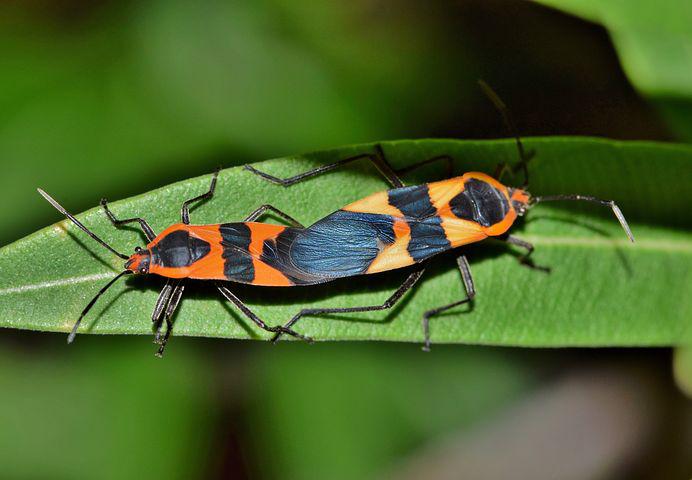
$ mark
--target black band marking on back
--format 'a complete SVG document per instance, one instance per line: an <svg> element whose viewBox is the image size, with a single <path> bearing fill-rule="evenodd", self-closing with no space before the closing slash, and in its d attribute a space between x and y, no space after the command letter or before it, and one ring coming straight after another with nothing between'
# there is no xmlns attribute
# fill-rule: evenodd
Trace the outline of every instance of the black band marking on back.
<svg viewBox="0 0 692 480"><path fill-rule="evenodd" d="M393 189L388 192L389 204L397 208L403 213L411 231L411 239L408 246L408 252L417 263L436 254L449 249L451 245L441 224L441 220L430 199L428 185L422 185Z"/></svg>
<svg viewBox="0 0 692 480"><path fill-rule="evenodd" d="M218 226L221 234L223 251L222 256L224 259L224 275L229 280L245 283L251 283L255 276L253 260L249 252L249 248L251 241L251 230L245 223L229 223Z"/></svg>

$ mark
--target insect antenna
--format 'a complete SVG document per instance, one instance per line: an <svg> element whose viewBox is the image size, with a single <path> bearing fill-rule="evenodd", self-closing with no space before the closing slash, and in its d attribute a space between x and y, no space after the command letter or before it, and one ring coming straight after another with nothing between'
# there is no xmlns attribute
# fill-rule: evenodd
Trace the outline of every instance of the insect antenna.
<svg viewBox="0 0 692 480"><path fill-rule="evenodd" d="M483 92L499 112L503 120L505 127L508 132L515 140L519 154L520 160L511 170L514 174L521 169L524 175L524 183L521 188L526 188L529 182L528 169L527 164L533 157L535 153L533 150L526 152L518 132L518 130L508 108L496 92L484 81L479 79L478 83Z"/></svg>
<svg viewBox="0 0 692 480"><path fill-rule="evenodd" d="M103 287L99 291L88 304L84 309L81 314L68 336L67 343L72 343L75 337L82 320L89 311L93 306L101 295L119 279L124 276L133 273L128 270L124 270L111 280Z"/></svg>
<svg viewBox="0 0 692 480"><path fill-rule="evenodd" d="M128 256L118 252L95 234L88 229L71 214L64 209L60 204L42 189L38 188L38 192L56 209L92 238L116 255L123 259L128 260Z"/></svg>
<svg viewBox="0 0 692 480"><path fill-rule="evenodd" d="M530 204L532 206L538 203L556 201L587 201L610 207L624 230L630 241L634 242L635 240L630 228L622 212L615 202L611 200L603 200L595 197L576 194L563 194L559 195L545 196L532 197Z"/></svg>

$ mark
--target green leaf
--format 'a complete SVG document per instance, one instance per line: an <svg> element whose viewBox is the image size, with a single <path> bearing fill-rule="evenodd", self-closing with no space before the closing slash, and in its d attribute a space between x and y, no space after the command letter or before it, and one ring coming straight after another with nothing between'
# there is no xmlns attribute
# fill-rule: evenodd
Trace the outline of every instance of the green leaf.
<svg viewBox="0 0 692 480"><path fill-rule="evenodd" d="M538 0L541 3L561 9L595 22L601 23L608 28L620 56L625 71L638 88L651 94L692 96L692 84L689 80L689 75L692 70L692 32L689 28L689 22L692 17L692 4L685 0L669 0L662 2L653 2L646 0L614 0L606 2L595 0Z"/></svg>
<svg viewBox="0 0 692 480"><path fill-rule="evenodd" d="M536 245L535 263L552 267L551 275L521 267L506 245L490 240L467 249L478 294L472 314L460 308L433 320L432 331L434 341L529 346L604 345L672 345L692 339L690 290L692 266L691 205L692 149L682 146L637 142L619 142L582 138L527 139L527 145L538 153L531 165L531 190L534 194L581 193L617 200L631 224L638 243L630 244L608 208L577 204L540 204L512 232ZM67 332L95 291L123 267L120 261L64 220L0 250L0 326ZM262 203L271 203L307 224L367 194L386 188L372 167L361 164L330 173L288 188L273 185L241 168L223 170L215 198L192 212L194 223L237 222ZM376 339L420 342L422 338L420 321L423 311L460 299L463 293L452 255L436 259L420 284L392 311L303 319L297 329L318 339ZM279 288L231 286L268 324L284 323L302 307L330 306L341 307L381 303L406 276L402 270L311 287ZM149 315L163 281L158 277L130 278L111 289L88 316L83 327L93 333L150 333ZM422 140L383 143L388 159L398 167L444 153L455 157L457 172L473 170L492 172L498 162L516 160L516 151L511 141ZM177 335L246 338L267 337L235 310L221 301L212 285L198 282L189 290L175 321ZM118 202L111 207L118 216L145 216L157 232L178 221L180 202L207 190L209 174ZM283 177L373 148L368 144L259 163L266 171ZM144 243L140 234L113 228L99 209L92 209L78 218L122 252ZM406 179L411 183L441 178L441 165L433 165ZM69 209L70 198L58 198Z"/></svg>
<svg viewBox="0 0 692 480"><path fill-rule="evenodd" d="M688 140L692 139L692 83L689 76L692 71L692 31L689 27L692 17L692 3L686 0L670 0L662 2L653 2L646 0L613 0L609 1L587 0L539 0L539 2L602 24L607 28L615 46L626 74L635 87L641 92L654 100L677 134Z"/></svg>

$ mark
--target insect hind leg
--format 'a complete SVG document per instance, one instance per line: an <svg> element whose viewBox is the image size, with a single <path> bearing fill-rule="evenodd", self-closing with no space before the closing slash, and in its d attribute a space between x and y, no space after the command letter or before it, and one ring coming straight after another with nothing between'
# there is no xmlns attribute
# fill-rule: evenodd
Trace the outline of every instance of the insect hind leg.
<svg viewBox="0 0 692 480"><path fill-rule="evenodd" d="M305 341L312 342L312 338L298 333L286 326L275 326L271 327L266 324L262 319L249 309L250 308L232 292L226 287L220 283L217 283L217 289L221 292L222 296L235 305L241 312L258 326L266 331L279 334L288 334Z"/></svg>
<svg viewBox="0 0 692 480"><path fill-rule="evenodd" d="M373 311L390 309L402 298L404 294L416 284L425 271L425 268L420 268L410 274L393 294L384 302L379 305L356 307L332 308L321 308L303 309L284 325L285 328L290 328L304 316L340 313L349 313ZM277 342L283 333L279 332L273 337L272 342Z"/></svg>
<svg viewBox="0 0 692 480"><path fill-rule="evenodd" d="M182 223L186 225L190 223L189 212L189 205L195 202L209 199L213 197L218 177L220 171L220 167L215 170L213 174L208 191L203 194L197 196L185 201L182 205L181 210L181 219Z"/></svg>
<svg viewBox="0 0 692 480"><path fill-rule="evenodd" d="M466 293L466 298L426 311L423 316L422 321L424 336L424 344L422 348L425 351L430 351L431 346L430 331L430 319L435 316L457 306L472 302L475 297L476 292L468 261L465 255L460 255L457 259L457 263L461 274L462 280Z"/></svg>
<svg viewBox="0 0 692 480"><path fill-rule="evenodd" d="M454 159L452 156L446 154L438 155L412 164L401 168L396 170L397 175L405 175L417 169L432 163L443 161L446 163L446 178L450 178L454 176Z"/></svg>
<svg viewBox="0 0 692 480"><path fill-rule="evenodd" d="M435 162L442 161L446 163L446 178L454 177L454 158L446 154L435 156L395 170L387 160L381 145L377 144L375 147L375 153L366 153L360 154L312 169L294 176L285 178L280 178L259 170L250 165L245 165L245 169L258 176L272 183L286 187L290 186L305 180L336 169L356 161L366 159L373 163L379 172L388 182L392 187L397 188L406 186L400 177L422 167Z"/></svg>
<svg viewBox="0 0 692 480"><path fill-rule="evenodd" d="M245 165L245 169L258 176L272 183L286 187L293 185L308 179L344 166L356 161L366 159L370 161L390 184L395 188L405 186L399 177L396 172L386 159L381 144L375 146L375 153L364 153L356 155L306 171L291 177L281 178L272 175L261 171L250 165Z"/></svg>

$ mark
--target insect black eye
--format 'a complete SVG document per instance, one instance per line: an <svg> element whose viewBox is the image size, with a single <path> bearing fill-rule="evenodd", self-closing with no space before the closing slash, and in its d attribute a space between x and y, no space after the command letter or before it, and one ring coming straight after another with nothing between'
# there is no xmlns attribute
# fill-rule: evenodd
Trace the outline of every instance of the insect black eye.
<svg viewBox="0 0 692 480"><path fill-rule="evenodd" d="M140 274L145 274L147 273L147 269L145 268L140 268L139 271Z"/></svg>
<svg viewBox="0 0 692 480"><path fill-rule="evenodd" d="M135 248L135 252L137 252L137 253L143 250L142 249L142 248L138 246L136 247Z"/></svg>

